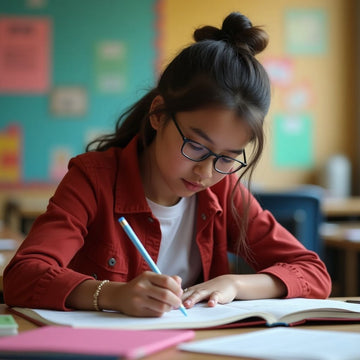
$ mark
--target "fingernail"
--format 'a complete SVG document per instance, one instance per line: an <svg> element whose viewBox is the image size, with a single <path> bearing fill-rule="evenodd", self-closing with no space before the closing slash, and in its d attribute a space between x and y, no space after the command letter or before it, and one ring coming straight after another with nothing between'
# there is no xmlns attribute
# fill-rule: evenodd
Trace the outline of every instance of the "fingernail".
<svg viewBox="0 0 360 360"><path fill-rule="evenodd" d="M185 300L184 305L186 306L190 306L192 304L191 300Z"/></svg>

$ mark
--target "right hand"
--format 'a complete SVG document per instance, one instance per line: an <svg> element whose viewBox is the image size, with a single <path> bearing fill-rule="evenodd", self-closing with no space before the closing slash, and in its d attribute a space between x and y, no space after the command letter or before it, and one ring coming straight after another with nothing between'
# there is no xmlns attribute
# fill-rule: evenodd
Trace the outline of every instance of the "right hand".
<svg viewBox="0 0 360 360"><path fill-rule="evenodd" d="M104 288L99 300L103 305L104 309L116 310L131 316L144 317L160 317L166 312L170 311L175 308L178 308L181 304L181 297L183 293L181 286L181 278L177 276L160 275L150 271L146 271L127 283L118 283L112 282Z"/></svg>

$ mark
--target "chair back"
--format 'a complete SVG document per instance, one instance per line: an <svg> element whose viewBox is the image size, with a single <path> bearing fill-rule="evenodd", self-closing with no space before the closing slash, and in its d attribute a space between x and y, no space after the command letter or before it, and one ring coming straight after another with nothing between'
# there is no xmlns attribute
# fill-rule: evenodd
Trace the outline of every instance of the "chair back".
<svg viewBox="0 0 360 360"><path fill-rule="evenodd" d="M303 189L290 192L256 192L254 195L264 209L268 210L273 214L277 221L296 237L307 249L315 251L320 257L324 253L320 233L320 226L323 220L321 209L321 195L312 189L307 190Z"/></svg>

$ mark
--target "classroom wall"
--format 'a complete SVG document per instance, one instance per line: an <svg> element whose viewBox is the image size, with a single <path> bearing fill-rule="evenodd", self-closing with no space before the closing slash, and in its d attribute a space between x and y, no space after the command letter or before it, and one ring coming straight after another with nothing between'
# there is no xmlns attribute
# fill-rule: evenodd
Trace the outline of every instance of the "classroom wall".
<svg viewBox="0 0 360 360"><path fill-rule="evenodd" d="M258 186L275 189L310 183L320 184L319 175L330 156L341 153L349 158L354 169L358 166L357 145L356 99L355 52L356 0L274 0L269 3L259 0L198 0L194 1L172 0L144 0L130 1L108 0L1 0L0 5L0 19L12 16L23 16L49 20L51 63L48 88L41 93L0 91L0 132L4 133L12 123L20 126L21 167L18 181L9 188L19 192L23 187L33 189L36 184L56 184L66 169L67 159L83 151L86 143L96 134L111 131L118 114L154 84L158 72L173 55L192 40L193 30L200 24L220 25L224 17L231 11L241 11L257 25L262 25L271 38L268 48L259 58L272 73L272 104L265 122L266 147L254 179ZM60 115L51 108L55 90L66 87L78 89L87 95L86 111L79 116ZM99 46L107 41L123 44L126 54L110 64L99 56ZM124 77L124 87L112 92L100 88L97 79L108 70ZM0 181L0 198L6 196L9 187ZM320 39L312 45L312 25ZM304 46L302 33L309 37L309 47ZM289 46L288 34L292 29L294 33ZM290 27L294 22L299 25L295 30ZM2 137L0 133L0 155ZM353 184L359 181L353 178Z"/></svg>
<svg viewBox="0 0 360 360"><path fill-rule="evenodd" d="M0 65L0 104L0 148L0 158L3 146L20 146L21 153L19 173L9 171L8 178L5 177L5 169L0 176L0 182L24 185L31 184L57 183L63 176L69 158L83 152L87 143L96 135L113 130L114 124L121 112L153 85L156 53L155 0L143 0L129 1L107 0L0 0L0 55L2 51ZM23 79L29 67L34 75L40 60L34 56L38 50L35 44L16 44L15 50L11 50L5 41L8 35L1 24L19 17L37 22L32 25L31 31L35 31L37 25L46 22L44 31L38 33L36 41L39 47L44 48L49 60L49 70L28 82L20 81L16 89L8 89L18 76ZM11 71L11 63L4 68L5 51L10 56L11 51L18 68L9 84L4 84L4 76ZM15 134L18 129L20 142L16 144L16 135L5 144L4 136L9 134L11 125ZM60 98L56 103L62 105L61 109L53 104L60 91ZM15 166L15 155L10 153L7 157L9 163L11 154ZM76 100L73 110L70 102ZM42 88L35 84L45 83ZM28 53L25 46L31 46ZM18 33L23 30L18 26Z"/></svg>
<svg viewBox="0 0 360 360"><path fill-rule="evenodd" d="M270 189L280 189L305 184L325 184L321 175L330 157L337 154L343 154L350 160L352 168L352 187L359 181L355 176L358 164L356 98L356 78L355 49L358 42L355 33L356 25L356 0L274 0L268 3L261 0L238 1L234 0L222 0L172 1L162 1L162 22L167 30L162 36L163 50L159 64L163 65L179 50L180 46L191 42L194 29L201 24L212 24L220 26L223 19L230 11L240 11L249 17L255 25L261 25L269 33L270 41L267 50L258 57L267 66L272 78L272 104L265 122L266 140L265 150L254 179L259 187Z"/></svg>

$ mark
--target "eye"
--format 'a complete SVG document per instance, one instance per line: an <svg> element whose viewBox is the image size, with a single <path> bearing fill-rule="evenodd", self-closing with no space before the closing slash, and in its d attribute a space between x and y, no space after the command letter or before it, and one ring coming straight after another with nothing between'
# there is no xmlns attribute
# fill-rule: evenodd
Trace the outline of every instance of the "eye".
<svg viewBox="0 0 360 360"><path fill-rule="evenodd" d="M202 145L192 141L189 141L188 144L189 148L194 151L199 152L203 152L205 150L203 146Z"/></svg>
<svg viewBox="0 0 360 360"><path fill-rule="evenodd" d="M223 156L222 156L218 159L222 162L220 163L227 164L232 164L234 161L234 159L229 157Z"/></svg>

